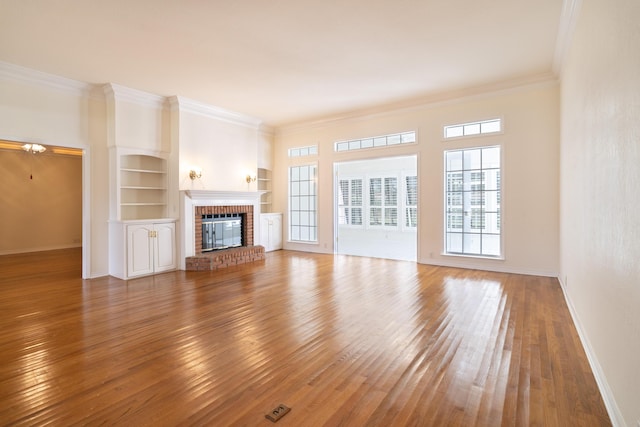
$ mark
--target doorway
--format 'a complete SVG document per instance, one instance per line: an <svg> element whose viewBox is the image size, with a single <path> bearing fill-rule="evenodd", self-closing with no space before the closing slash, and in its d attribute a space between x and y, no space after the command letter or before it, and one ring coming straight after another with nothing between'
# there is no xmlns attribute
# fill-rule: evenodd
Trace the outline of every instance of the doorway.
<svg viewBox="0 0 640 427"><path fill-rule="evenodd" d="M0 182L2 182L2 199L3 220L0 226L0 255L31 253L77 248L82 254L82 277L86 276L85 242L86 237L83 215L86 203L84 180L86 158L82 149L0 140Z"/></svg>
<svg viewBox="0 0 640 427"><path fill-rule="evenodd" d="M335 186L334 184L335 238L335 253L342 254L411 261L417 261L418 178L417 173L417 155L393 157L334 163Z"/></svg>

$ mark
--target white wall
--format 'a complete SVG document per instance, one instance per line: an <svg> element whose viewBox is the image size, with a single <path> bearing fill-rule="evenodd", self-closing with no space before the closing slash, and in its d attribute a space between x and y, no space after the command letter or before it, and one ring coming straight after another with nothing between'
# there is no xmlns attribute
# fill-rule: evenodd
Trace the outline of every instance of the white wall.
<svg viewBox="0 0 640 427"><path fill-rule="evenodd" d="M636 426L640 417L640 113L640 4L637 0L591 0L583 2L572 43L562 69L561 210L561 279L581 335L589 353L614 422L618 425Z"/></svg>
<svg viewBox="0 0 640 427"><path fill-rule="evenodd" d="M45 144L83 148L88 144L88 103L80 88L56 88L52 86L36 85L13 78L13 69L0 64L0 137L10 140L33 142Z"/></svg>
<svg viewBox="0 0 640 427"><path fill-rule="evenodd" d="M240 124L218 119L212 116L186 111L179 111L179 168L178 177L180 190L257 191L257 181L247 185L246 178L247 174L254 178L257 173L258 149L258 131L257 126ZM189 172L193 166L201 168L202 178L192 181L189 177Z"/></svg>
<svg viewBox="0 0 640 427"><path fill-rule="evenodd" d="M269 129L265 129L261 128L258 133L258 162L257 167L260 168L271 170L273 169L273 141L274 137L273 130Z"/></svg>
<svg viewBox="0 0 640 427"><path fill-rule="evenodd" d="M108 268L107 220L108 214L108 176L92 172L106 166L108 156L102 140L90 138L103 124L104 120L102 103L89 96L89 86L83 83L57 77L4 63L0 63L0 138L22 142L33 142L49 145L85 149L83 160L83 222L84 229L83 244L87 256L83 261L84 276L93 277L107 274Z"/></svg>
<svg viewBox="0 0 640 427"><path fill-rule="evenodd" d="M317 161L319 177L319 243L314 245L285 242L286 249L333 253L333 163L368 158L410 155L418 155L419 199L418 262L555 276L558 272L559 136L559 89L555 81L534 85L397 111L389 111L369 116L285 128L277 131L274 152L274 211L287 212L287 167L295 163ZM455 257L443 255L443 152L449 148L501 145L503 155L503 210L504 260L494 260ZM419 144L335 153L332 145L337 141L411 131L417 131ZM472 138L442 141L442 125L486 119L500 116L504 123L504 133ZM314 158L289 159L286 152L290 147L319 145L319 155ZM285 240L288 222L284 215Z"/></svg>

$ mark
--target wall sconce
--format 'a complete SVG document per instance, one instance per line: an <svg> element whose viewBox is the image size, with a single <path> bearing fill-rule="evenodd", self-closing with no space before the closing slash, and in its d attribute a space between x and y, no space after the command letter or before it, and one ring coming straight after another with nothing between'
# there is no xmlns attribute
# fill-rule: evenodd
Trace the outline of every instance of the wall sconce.
<svg viewBox="0 0 640 427"><path fill-rule="evenodd" d="M45 151L46 151L46 147L43 146L39 144L23 144L22 149L28 152L36 154L37 153L41 153Z"/></svg>
<svg viewBox="0 0 640 427"><path fill-rule="evenodd" d="M198 168L194 168L189 171L189 176L191 180L200 179L202 176L202 171Z"/></svg>
<svg viewBox="0 0 640 427"><path fill-rule="evenodd" d="M247 173L246 180L247 184L249 184L256 181L257 177L255 176L252 177L248 174Z"/></svg>

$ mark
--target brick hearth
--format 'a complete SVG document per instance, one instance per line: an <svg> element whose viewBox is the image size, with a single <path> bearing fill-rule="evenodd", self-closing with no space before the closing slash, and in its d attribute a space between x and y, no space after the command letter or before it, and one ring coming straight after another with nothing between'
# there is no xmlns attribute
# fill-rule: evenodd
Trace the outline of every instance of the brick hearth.
<svg viewBox="0 0 640 427"><path fill-rule="evenodd" d="M215 270L228 267L261 260L265 258L264 246L246 246L244 247L231 248L202 254L186 258L186 271L204 271Z"/></svg>

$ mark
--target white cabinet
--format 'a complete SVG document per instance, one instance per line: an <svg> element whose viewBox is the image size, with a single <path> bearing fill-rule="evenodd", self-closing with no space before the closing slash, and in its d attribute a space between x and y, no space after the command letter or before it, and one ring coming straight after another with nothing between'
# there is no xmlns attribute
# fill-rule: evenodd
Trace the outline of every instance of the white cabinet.
<svg viewBox="0 0 640 427"><path fill-rule="evenodd" d="M175 221L171 220L158 220L153 222L143 221L128 221L113 223L110 242L111 247L110 274L114 276L125 280L135 277L177 269Z"/></svg>
<svg viewBox="0 0 640 427"><path fill-rule="evenodd" d="M147 274L151 274L171 270L176 268L175 246L175 223L169 223L138 224L127 226L127 277L134 277Z"/></svg>
<svg viewBox="0 0 640 427"><path fill-rule="evenodd" d="M260 223L261 245L265 247L265 251L272 251L282 249L283 245L282 232L282 213L268 213L260 215Z"/></svg>

